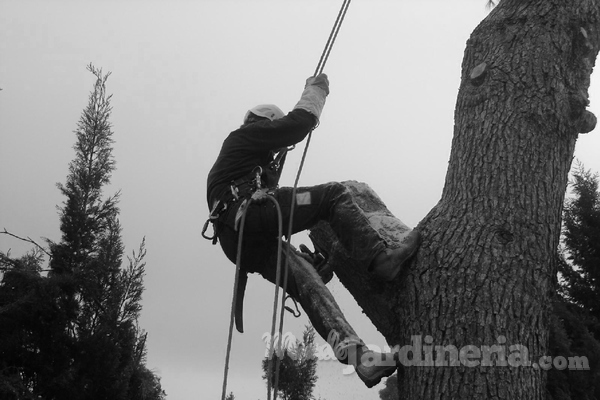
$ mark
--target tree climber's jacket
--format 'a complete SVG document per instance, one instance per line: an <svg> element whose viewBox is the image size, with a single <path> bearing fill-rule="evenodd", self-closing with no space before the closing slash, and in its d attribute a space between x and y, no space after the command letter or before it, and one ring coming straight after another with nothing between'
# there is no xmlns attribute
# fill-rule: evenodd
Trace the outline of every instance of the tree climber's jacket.
<svg viewBox="0 0 600 400"><path fill-rule="evenodd" d="M277 186L281 170L273 171L265 167L269 165L278 151L294 145L303 140L314 126L316 121L314 115L303 109L296 108L285 116L274 121L264 120L244 125L238 129L230 133L224 142L218 157L208 176L207 187L207 196L208 204L212 207L215 201L222 200L230 195L232 183L248 177L248 180L252 178L252 171L258 166L263 167L261 179L263 187L273 188Z"/></svg>
<svg viewBox="0 0 600 400"><path fill-rule="evenodd" d="M266 119L243 125L238 129L230 133L223 143L220 153L208 176L207 183L207 199L211 212L209 221L216 219L220 212L219 208L225 207L239 197L246 197L251 194L249 182L253 179L256 168L260 166L261 187L272 189L277 187L287 148L303 140L307 135L317 124L324 105L327 92L319 86L311 84L315 78L309 78L299 101L291 112L282 118L271 121ZM283 151L283 157L275 168L272 164L275 155Z"/></svg>
<svg viewBox="0 0 600 400"><path fill-rule="evenodd" d="M238 210L243 208L241 198L248 198L256 187L251 182L255 177L257 166L261 188L275 189L277 187L288 147L302 141L317 124L328 93L328 87L323 88L312 84L315 78L309 78L300 100L292 111L282 118L271 121L267 119L247 124L230 133L223 143L220 153L208 176L207 183L207 199L210 210L209 218L204 227L201 235L216 244L221 224L231 221L230 213L238 214ZM238 330L243 333L242 315L244 294L248 273L243 267L240 271L235 304L235 319ZM208 238L205 234L209 222L213 222L213 236ZM224 239L227 247L231 247L231 234L229 239ZM221 246L230 259L235 262L227 252L222 241Z"/></svg>

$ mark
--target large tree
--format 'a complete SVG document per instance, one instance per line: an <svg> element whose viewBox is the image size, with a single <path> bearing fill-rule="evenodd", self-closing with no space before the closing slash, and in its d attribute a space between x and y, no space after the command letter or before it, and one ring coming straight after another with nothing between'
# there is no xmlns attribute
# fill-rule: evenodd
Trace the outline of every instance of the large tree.
<svg viewBox="0 0 600 400"><path fill-rule="evenodd" d="M365 267L349 259L324 223L312 231L312 236L327 253L339 278L391 345L411 345L430 349L446 345L445 357L448 366L428 366L412 359L413 366L404 368L402 374L401 397L408 399L541 399L545 397L546 371L536 367L542 356L548 355L549 314L556 272L556 255L561 229L561 212L577 135L593 130L596 117L586 110L590 77L600 44L600 2L596 0L502 0L473 32L467 43L455 113L454 137L445 184L440 201L417 226L424 240L410 266L391 284L380 283L368 276ZM400 232L383 203L364 185L347 183L366 213L382 221L381 234L391 243L398 240Z"/></svg>
<svg viewBox="0 0 600 400"><path fill-rule="evenodd" d="M116 164L112 155L111 98L106 92L106 82L109 76L89 64L88 68L97 78L76 129L75 156L69 165L69 173L65 184L58 187L67 198L60 210L61 242L49 242L49 250L44 250L50 258L48 276L40 275L42 260L37 252L17 260L0 252L0 270L7 270L0 282L0 335L8 340L0 342L0 398L89 399L164 399L159 378L145 367L146 335L138 326L145 269L145 243L124 263L124 251L119 220L118 195L105 197L103 191L110 180Z"/></svg>
<svg viewBox="0 0 600 400"><path fill-rule="evenodd" d="M106 93L106 82L110 74L105 74L90 64L87 69L94 74L96 81L90 94L87 106L83 111L76 130L75 155L69 166L69 173L65 184L58 185L66 200L60 211L62 239L59 243L51 243L50 275L72 277L74 285L65 297L77 306L77 314L71 328L72 335L85 351L75 351L72 364L72 391L81 398L102 397L117 399L127 397L131 373L144 352L145 336L136 326L143 289L144 257L145 251L143 242L137 255L129 263L129 267L122 268L124 247L122 243L118 204L119 194L105 198L103 191L110 180L116 164L113 155L113 132L110 120L111 110L111 96Z"/></svg>

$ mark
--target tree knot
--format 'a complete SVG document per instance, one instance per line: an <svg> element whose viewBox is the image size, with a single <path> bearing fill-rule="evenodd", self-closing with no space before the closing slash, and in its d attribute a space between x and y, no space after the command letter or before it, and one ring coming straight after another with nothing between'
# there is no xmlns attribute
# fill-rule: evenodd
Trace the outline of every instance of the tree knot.
<svg viewBox="0 0 600 400"><path fill-rule="evenodd" d="M514 235L510 230L503 228L497 228L494 233L496 238L500 244L505 245L513 241L514 237Z"/></svg>

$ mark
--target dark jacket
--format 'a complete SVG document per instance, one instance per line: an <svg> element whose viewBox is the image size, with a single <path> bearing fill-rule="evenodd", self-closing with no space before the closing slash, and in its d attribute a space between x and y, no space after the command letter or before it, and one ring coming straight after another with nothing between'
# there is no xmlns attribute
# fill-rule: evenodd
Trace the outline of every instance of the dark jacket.
<svg viewBox="0 0 600 400"><path fill-rule="evenodd" d="M263 120L245 125L230 133L223 143L220 153L208 176L207 185L207 200L210 208L214 201L221 198L229 189L231 182L252 173L253 169L258 166L264 166L270 163L273 157L273 153L279 149L294 145L303 140L316 124L316 118L310 113L302 109L295 109L282 118L273 121Z"/></svg>

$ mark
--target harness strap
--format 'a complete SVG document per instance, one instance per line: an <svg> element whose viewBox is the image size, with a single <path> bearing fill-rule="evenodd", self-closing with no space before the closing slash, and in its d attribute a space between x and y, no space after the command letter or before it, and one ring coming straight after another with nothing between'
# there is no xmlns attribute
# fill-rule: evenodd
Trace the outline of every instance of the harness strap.
<svg viewBox="0 0 600 400"><path fill-rule="evenodd" d="M243 333L243 308L244 298L246 286L248 279L248 272L241 268L238 280L238 284L236 289L237 295L236 294L235 311L235 322L236 328L238 332Z"/></svg>
<svg viewBox="0 0 600 400"><path fill-rule="evenodd" d="M227 203L220 200L218 200L213 203L213 206L209 214L209 218L207 220L204 225L201 233L203 238L208 239L206 240L211 240L214 246L217 242L217 232L216 225L214 225L214 221L218 219L221 213L227 209ZM213 223L213 236L207 236L206 232L208 228L209 223Z"/></svg>
<svg viewBox="0 0 600 400"><path fill-rule="evenodd" d="M263 186L263 182L261 178L262 174L272 175L273 173L277 174L275 181L279 180L279 173L284 163L288 151L294 150L294 146L280 150L270 163L263 167L259 166L255 167L250 173L242 177L232 181L228 190L216 200L202 229L202 237L211 241L214 246L218 240L218 235L215 222L220 217L221 213L227 210L229 204L233 201L237 201L243 198L245 202L255 191ZM236 231L245 205L242 205L236 217ZM209 237L206 233L211 222L213 225L213 235ZM265 183L269 183L267 178Z"/></svg>

